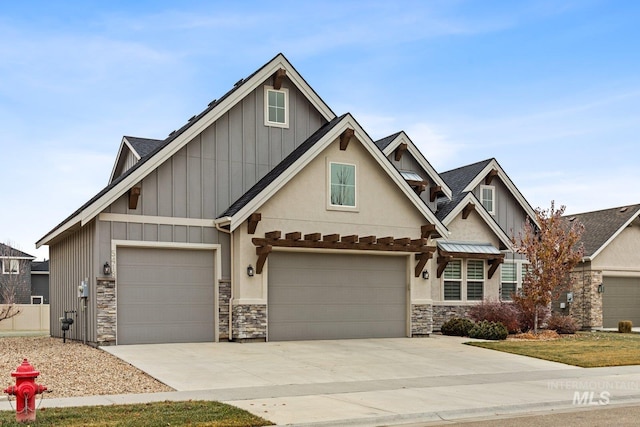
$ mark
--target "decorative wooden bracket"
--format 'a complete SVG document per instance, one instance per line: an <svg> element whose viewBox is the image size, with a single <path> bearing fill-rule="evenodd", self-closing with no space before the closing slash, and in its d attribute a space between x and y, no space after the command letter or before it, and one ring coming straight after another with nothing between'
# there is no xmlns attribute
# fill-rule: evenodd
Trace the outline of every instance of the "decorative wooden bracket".
<svg viewBox="0 0 640 427"><path fill-rule="evenodd" d="M467 219L471 212L475 211L475 204L471 202L469 202L463 209L462 213L462 217L463 219Z"/></svg>
<svg viewBox="0 0 640 427"><path fill-rule="evenodd" d="M351 138L354 134L354 129L348 128L340 134L340 149L341 151L345 151L348 145Z"/></svg>
<svg viewBox="0 0 640 427"><path fill-rule="evenodd" d="M400 143L396 149L395 148L394 157L395 161L400 161L405 151L407 151L408 147L407 143Z"/></svg>
<svg viewBox="0 0 640 427"><path fill-rule="evenodd" d="M428 260L432 257L432 253L430 252L426 252L424 253L416 254L415 257L418 262L416 265L414 272L415 277L420 277L420 275L424 268Z"/></svg>
<svg viewBox="0 0 640 427"><path fill-rule="evenodd" d="M273 249L271 245L263 245L265 246L256 247L256 255L258 255L258 258L256 266L256 272L257 274L261 274L265 263L268 256L272 251L272 249Z"/></svg>
<svg viewBox="0 0 640 427"><path fill-rule="evenodd" d="M424 180L420 181L416 180L406 180L406 181L419 196L426 189L428 182L429 181Z"/></svg>
<svg viewBox="0 0 640 427"><path fill-rule="evenodd" d="M485 178L485 185L490 185L494 177L498 175L498 170L496 169L492 169L487 175Z"/></svg>
<svg viewBox="0 0 640 427"><path fill-rule="evenodd" d="M133 210L137 209L138 200L141 192L141 188L139 186L137 187L132 187L129 191L129 209Z"/></svg>
<svg viewBox="0 0 640 427"><path fill-rule="evenodd" d="M432 186L430 190L430 201L433 202L437 199L436 198L440 196L440 195L444 195L444 193L441 186Z"/></svg>
<svg viewBox="0 0 640 427"><path fill-rule="evenodd" d="M421 238L426 239L430 238L430 237L436 230L436 228L434 224L427 224L422 226L421 227Z"/></svg>
<svg viewBox="0 0 640 427"><path fill-rule="evenodd" d="M439 256L437 259L438 268L437 269L437 278L440 278L445 269L447 265L453 258L453 256L447 255L445 256Z"/></svg>
<svg viewBox="0 0 640 427"><path fill-rule="evenodd" d="M504 254L503 256L499 258L489 259L488 262L490 267L488 273L488 278L491 279L496 271L499 265L503 263L504 261Z"/></svg>
<svg viewBox="0 0 640 427"><path fill-rule="evenodd" d="M284 78L286 75L286 70L281 68L276 71L273 76L273 87L276 91L281 89L282 82Z"/></svg>
<svg viewBox="0 0 640 427"><path fill-rule="evenodd" d="M261 213L254 213L249 216L248 221L248 234L254 234L256 230L258 224L261 220Z"/></svg>

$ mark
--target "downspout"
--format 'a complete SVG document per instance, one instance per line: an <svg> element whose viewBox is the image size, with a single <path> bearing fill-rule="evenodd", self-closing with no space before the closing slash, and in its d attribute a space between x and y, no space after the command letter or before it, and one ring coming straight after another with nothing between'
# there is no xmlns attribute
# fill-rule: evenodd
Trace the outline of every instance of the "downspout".
<svg viewBox="0 0 640 427"><path fill-rule="evenodd" d="M214 221L215 227L218 231L229 235L230 243L230 293L228 305L229 305L229 310L228 341L233 341L233 336L232 317L233 319L232 309L234 277L234 266L233 259L234 255L233 246L233 238L231 230L227 230L221 227L219 221Z"/></svg>

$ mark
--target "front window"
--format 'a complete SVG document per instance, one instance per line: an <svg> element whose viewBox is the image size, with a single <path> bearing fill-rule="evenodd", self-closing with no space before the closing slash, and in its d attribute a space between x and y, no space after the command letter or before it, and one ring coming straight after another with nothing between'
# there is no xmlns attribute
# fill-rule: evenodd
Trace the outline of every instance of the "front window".
<svg viewBox="0 0 640 427"><path fill-rule="evenodd" d="M354 164L330 163L330 204L333 206L352 207L356 208L356 168Z"/></svg>
<svg viewBox="0 0 640 427"><path fill-rule="evenodd" d="M288 92L286 89L276 90L270 87L265 87L265 125L269 126L284 127L288 127Z"/></svg>
<svg viewBox="0 0 640 427"><path fill-rule="evenodd" d="M501 299L503 300L510 301L517 288L517 263L504 263L501 267Z"/></svg>
<svg viewBox="0 0 640 427"><path fill-rule="evenodd" d="M447 265L444 271L444 300L461 300L462 269L461 260L452 260Z"/></svg>
<svg viewBox="0 0 640 427"><path fill-rule="evenodd" d="M3 261L2 259L2 264L3 274L18 274L19 272L19 260L15 259L4 259Z"/></svg>
<svg viewBox="0 0 640 427"><path fill-rule="evenodd" d="M481 195L481 202L483 206L491 215L495 215L495 187L491 186L487 186L483 185L480 189Z"/></svg>
<svg viewBox="0 0 640 427"><path fill-rule="evenodd" d="M484 269L484 262L481 260L467 260L467 300L483 300Z"/></svg>

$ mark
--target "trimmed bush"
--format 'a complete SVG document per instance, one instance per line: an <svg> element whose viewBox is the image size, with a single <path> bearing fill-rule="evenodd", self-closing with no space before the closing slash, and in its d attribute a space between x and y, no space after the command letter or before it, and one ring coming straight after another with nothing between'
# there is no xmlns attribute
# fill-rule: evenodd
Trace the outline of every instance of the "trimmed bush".
<svg viewBox="0 0 640 427"><path fill-rule="evenodd" d="M442 334L446 335L455 336L469 336L469 332L474 326L474 322L469 319L465 318L454 317L450 319L442 325L441 330Z"/></svg>
<svg viewBox="0 0 640 427"><path fill-rule="evenodd" d="M621 333L631 333L633 325L632 321L626 320L624 321L619 321L618 324L618 331Z"/></svg>
<svg viewBox="0 0 640 427"><path fill-rule="evenodd" d="M506 339L508 335L508 331L506 327L502 323L498 322L481 321L474 326L471 330L469 334L470 338L474 338L492 340L502 340Z"/></svg>
<svg viewBox="0 0 640 427"><path fill-rule="evenodd" d="M574 334L579 328L579 326L573 317L554 312L547 321L547 325L546 329L553 330L560 334Z"/></svg>
<svg viewBox="0 0 640 427"><path fill-rule="evenodd" d="M469 317L475 321L480 322L484 320L491 322L499 322L506 326L509 333L516 333L520 331L519 316L519 309L513 302L504 302L489 300L483 300L482 302L470 308L469 313Z"/></svg>

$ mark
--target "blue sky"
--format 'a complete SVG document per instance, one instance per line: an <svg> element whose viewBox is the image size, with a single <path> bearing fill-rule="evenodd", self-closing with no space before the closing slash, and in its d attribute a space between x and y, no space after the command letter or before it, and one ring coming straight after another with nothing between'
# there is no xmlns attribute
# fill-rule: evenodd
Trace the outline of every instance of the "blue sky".
<svg viewBox="0 0 640 427"><path fill-rule="evenodd" d="M0 239L40 258L47 257L47 247L36 250L33 243L106 185L123 134L161 139L281 51L338 115L350 111L375 140L404 129L439 172L495 156L533 207L548 207L551 200L567 206L568 214L640 202L638 157L640 153L640 1L425 1L405 2L340 0L319 2L287 1L274 2L156 1L61 2L37 1L0 2L0 137L4 197L0 211Z"/></svg>

